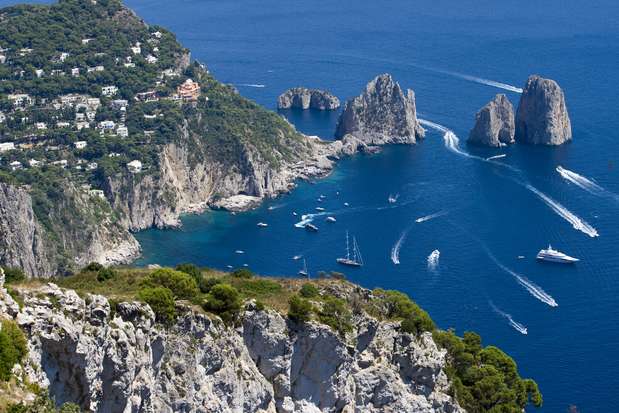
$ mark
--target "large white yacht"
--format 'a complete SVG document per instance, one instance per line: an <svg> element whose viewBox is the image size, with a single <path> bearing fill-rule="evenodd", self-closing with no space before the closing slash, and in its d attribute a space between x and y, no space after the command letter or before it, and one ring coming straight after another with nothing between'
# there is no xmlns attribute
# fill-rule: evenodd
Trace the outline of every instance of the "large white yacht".
<svg viewBox="0 0 619 413"><path fill-rule="evenodd" d="M559 263L575 263L579 261L579 259L569 256L559 251L553 249L550 244L547 249L541 249L537 255L537 259L540 260Z"/></svg>

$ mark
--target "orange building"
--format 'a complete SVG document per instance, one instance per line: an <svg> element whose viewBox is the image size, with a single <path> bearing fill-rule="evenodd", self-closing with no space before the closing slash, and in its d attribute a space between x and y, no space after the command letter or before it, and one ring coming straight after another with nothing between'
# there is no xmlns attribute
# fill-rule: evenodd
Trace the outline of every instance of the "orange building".
<svg viewBox="0 0 619 413"><path fill-rule="evenodd" d="M199 84L191 79L188 79L177 88L177 92L180 98L186 101L193 101L197 100L200 94L200 88Z"/></svg>

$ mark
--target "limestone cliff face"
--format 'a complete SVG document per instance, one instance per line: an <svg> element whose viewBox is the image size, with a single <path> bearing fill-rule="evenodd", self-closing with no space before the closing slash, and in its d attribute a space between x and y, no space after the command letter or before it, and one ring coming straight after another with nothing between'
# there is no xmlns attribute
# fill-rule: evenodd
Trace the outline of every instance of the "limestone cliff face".
<svg viewBox="0 0 619 413"><path fill-rule="evenodd" d="M341 138L348 134L352 135L367 144L377 145L391 143L414 144L419 139L424 137L424 130L420 125L417 119L414 92L410 89L405 93L389 74L384 74L378 76L367 84L365 91L359 96L347 102L338 122L335 134L336 138Z"/></svg>
<svg viewBox="0 0 619 413"><path fill-rule="evenodd" d="M537 75L532 75L528 79L520 99L516 117L516 124L515 137L518 142L529 144L544 145L560 145L572 139L571 121L568 114L563 91L554 80L543 78Z"/></svg>
<svg viewBox="0 0 619 413"><path fill-rule="evenodd" d="M297 326L272 310L258 310L248 302L240 326L234 329L223 326L220 321L186 309L173 326L165 328L154 322L154 315L149 306L138 303L119 303L113 312L105 297L89 295L83 300L74 292L48 284L35 290L22 291L24 306L20 309L0 286L0 316L14 318L25 332L28 340L29 354L25 372L30 381L48 389L58 403L72 401L93 412L267 412L271 413L370 412L464 412L448 393L450 384L445 373L446 352L438 349L429 333L416 337L400 332L398 323L381 322L363 313L356 315L354 332L344 339L324 324L312 323ZM359 290L371 299L369 290Z"/></svg>
<svg viewBox="0 0 619 413"><path fill-rule="evenodd" d="M496 147L514 143L515 126L513 106L507 97L503 94L497 94L495 98L478 111L476 115L476 122L474 127L470 132L468 142L475 144Z"/></svg>
<svg viewBox="0 0 619 413"><path fill-rule="evenodd" d="M284 109L297 108L301 109L334 110L340 107L340 102L338 98L329 92L322 90L299 87L289 89L278 97L278 101L277 103L278 109Z"/></svg>
<svg viewBox="0 0 619 413"><path fill-rule="evenodd" d="M81 266L93 261L109 264L128 263L139 251L139 245L133 236L124 230L120 224L114 221L113 215L106 202L92 197L78 190L68 181L63 188L59 190L55 198L56 204L49 210L40 212L38 217L33 208L33 199L28 187L16 187L0 183L0 261L1 265L20 267L29 275L37 277L47 277L64 273L74 265Z"/></svg>

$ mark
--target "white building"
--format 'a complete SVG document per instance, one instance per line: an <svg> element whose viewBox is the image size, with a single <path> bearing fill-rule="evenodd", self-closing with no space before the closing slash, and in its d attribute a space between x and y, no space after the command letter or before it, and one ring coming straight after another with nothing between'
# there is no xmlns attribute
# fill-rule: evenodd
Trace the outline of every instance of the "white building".
<svg viewBox="0 0 619 413"><path fill-rule="evenodd" d="M47 128L47 124L43 122L39 122L35 123L36 130L46 130Z"/></svg>
<svg viewBox="0 0 619 413"><path fill-rule="evenodd" d="M105 199L105 195L103 190L97 189L92 189L88 191L91 196L96 197L103 199Z"/></svg>
<svg viewBox="0 0 619 413"><path fill-rule="evenodd" d="M116 125L114 121L109 120L106 120L99 122L98 128L105 131L113 131Z"/></svg>
<svg viewBox="0 0 619 413"><path fill-rule="evenodd" d="M141 172L142 168L142 164L141 161L137 160L134 160L126 164L130 172L133 173L137 173Z"/></svg>
<svg viewBox="0 0 619 413"><path fill-rule="evenodd" d="M141 44L140 42L136 42L135 45L130 48L133 54L141 54Z"/></svg>
<svg viewBox="0 0 619 413"><path fill-rule="evenodd" d="M124 125L118 125L117 129L116 130L116 134L121 137L126 138L124 137L128 137L128 128Z"/></svg>
<svg viewBox="0 0 619 413"><path fill-rule="evenodd" d="M92 38L86 38L81 40L82 45L86 45L91 41L95 39Z"/></svg>
<svg viewBox="0 0 619 413"><path fill-rule="evenodd" d="M22 169L22 165L21 162L17 161L14 161L10 163L10 166L13 171L18 169Z"/></svg>
<svg viewBox="0 0 619 413"><path fill-rule="evenodd" d="M34 159L30 159L28 162L29 166L32 167L37 167L41 165L42 163L43 162Z"/></svg>
<svg viewBox="0 0 619 413"><path fill-rule="evenodd" d="M124 99L114 99L116 100L112 100L111 105L112 108L118 110L128 105L128 101Z"/></svg>
<svg viewBox="0 0 619 413"><path fill-rule="evenodd" d="M64 62L65 61L67 57L69 57L70 54L66 52L62 52L59 57L60 62Z"/></svg>
<svg viewBox="0 0 619 413"><path fill-rule="evenodd" d="M62 168L66 168L68 161L64 159L62 160L52 162L52 165L59 166Z"/></svg>
<svg viewBox="0 0 619 413"><path fill-rule="evenodd" d="M0 123L2 123L6 121L6 115L2 112L0 112Z"/></svg>
<svg viewBox="0 0 619 413"><path fill-rule="evenodd" d="M89 122L83 121L78 121L80 122L76 122L76 127L78 131L82 129L89 129L90 127L90 126Z"/></svg>
<svg viewBox="0 0 619 413"><path fill-rule="evenodd" d="M24 107L32 105L35 101L27 94L9 94L7 97L13 104L15 108Z"/></svg>
<svg viewBox="0 0 619 413"><path fill-rule="evenodd" d="M71 71L71 75L75 77L79 76L80 73L80 69L76 67L77 68L72 68Z"/></svg>
<svg viewBox="0 0 619 413"><path fill-rule="evenodd" d="M65 128L70 127L70 122L60 121L61 122L57 122L56 125L57 128Z"/></svg>
<svg viewBox="0 0 619 413"><path fill-rule="evenodd" d="M109 97L113 96L118 92L118 88L116 86L112 85L108 86L103 86L102 89L102 95Z"/></svg>
<svg viewBox="0 0 619 413"><path fill-rule="evenodd" d="M159 60L154 56L149 54L146 58L147 63L153 64L157 62Z"/></svg>
<svg viewBox="0 0 619 413"><path fill-rule="evenodd" d="M0 152L4 152L8 151L16 149L15 148L15 146L13 142L3 142L5 143L0 143Z"/></svg>
<svg viewBox="0 0 619 413"><path fill-rule="evenodd" d="M162 37L162 33L159 31L157 31L152 33L152 36L158 39L160 39Z"/></svg>
<svg viewBox="0 0 619 413"><path fill-rule="evenodd" d="M37 78L41 78L43 76L44 72L44 70L42 69L37 69L36 68L35 73L37 77Z"/></svg>
<svg viewBox="0 0 619 413"><path fill-rule="evenodd" d="M75 149L83 149L87 146L87 142L85 141L78 141L74 142Z"/></svg>
<svg viewBox="0 0 619 413"><path fill-rule="evenodd" d="M92 162L87 164L86 169L87 170L89 171L97 169L98 165L96 162Z"/></svg>

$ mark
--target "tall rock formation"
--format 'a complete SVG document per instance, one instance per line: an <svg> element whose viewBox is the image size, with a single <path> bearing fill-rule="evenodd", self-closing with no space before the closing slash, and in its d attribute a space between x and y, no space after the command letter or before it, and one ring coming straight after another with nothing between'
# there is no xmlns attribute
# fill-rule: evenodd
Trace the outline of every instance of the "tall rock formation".
<svg viewBox="0 0 619 413"><path fill-rule="evenodd" d="M278 97L278 109L284 109L297 108L301 109L334 110L340 108L340 102L338 98L329 92L327 91L316 89L310 89L302 87L290 88Z"/></svg>
<svg viewBox="0 0 619 413"><path fill-rule="evenodd" d="M410 89L405 94L398 83L388 74L381 74L367 84L365 91L359 96L347 102L338 122L335 134L336 138L342 138L349 133L365 143L374 145L392 143L413 144L426 133L417 120L414 91Z"/></svg>
<svg viewBox="0 0 619 413"><path fill-rule="evenodd" d="M516 116L516 124L515 137L518 142L529 144L546 145L560 145L572 139L571 123L568 114L563 91L555 81L543 78L537 75L531 75L528 80L521 96Z"/></svg>
<svg viewBox="0 0 619 413"><path fill-rule="evenodd" d="M503 94L497 94L495 98L478 111L476 115L476 122L474 127L470 132L468 142L481 145L496 147L514 143L515 128L514 113L513 106L507 97Z"/></svg>

